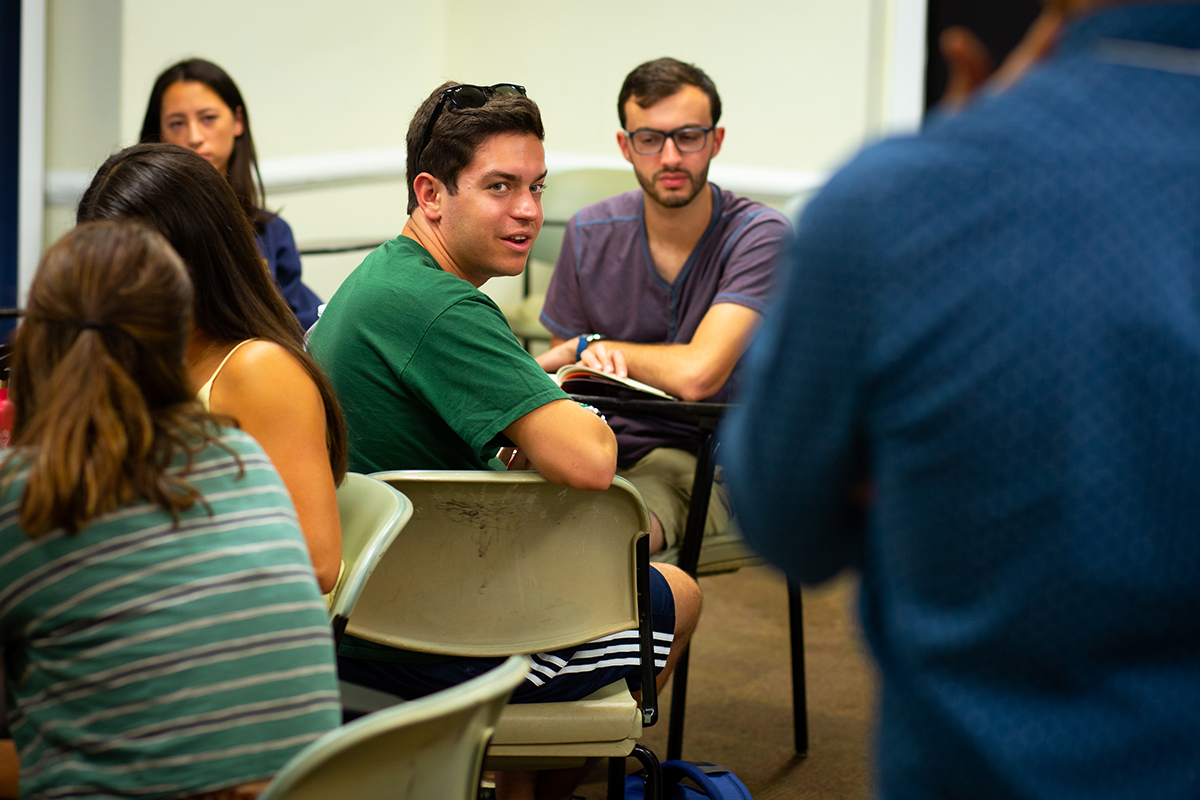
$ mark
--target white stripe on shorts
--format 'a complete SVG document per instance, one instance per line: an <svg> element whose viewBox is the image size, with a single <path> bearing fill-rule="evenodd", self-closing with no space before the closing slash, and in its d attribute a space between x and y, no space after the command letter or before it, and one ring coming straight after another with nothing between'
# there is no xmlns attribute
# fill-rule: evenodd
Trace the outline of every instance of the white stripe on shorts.
<svg viewBox="0 0 1200 800"><path fill-rule="evenodd" d="M559 675L568 674L580 674L613 667L634 666L640 663L638 656L639 648L638 630L620 632L596 639L582 645L566 660L552 653L538 653L530 655L531 669L525 680L535 686L542 686ZM664 668L673 638L673 633L653 631L653 640L656 670Z"/></svg>

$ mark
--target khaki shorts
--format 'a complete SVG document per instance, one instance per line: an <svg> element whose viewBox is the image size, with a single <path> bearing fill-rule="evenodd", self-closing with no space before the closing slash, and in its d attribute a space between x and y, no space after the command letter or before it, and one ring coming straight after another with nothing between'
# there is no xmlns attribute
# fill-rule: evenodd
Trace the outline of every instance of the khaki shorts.
<svg viewBox="0 0 1200 800"><path fill-rule="evenodd" d="M684 535L697 458L686 451L670 448L658 448L650 452L630 468L617 471L617 475L626 478L638 489L651 513L661 522L667 547L677 545ZM730 526L730 507L727 488L724 483L722 471L718 466L715 476L705 526L705 536L726 533Z"/></svg>

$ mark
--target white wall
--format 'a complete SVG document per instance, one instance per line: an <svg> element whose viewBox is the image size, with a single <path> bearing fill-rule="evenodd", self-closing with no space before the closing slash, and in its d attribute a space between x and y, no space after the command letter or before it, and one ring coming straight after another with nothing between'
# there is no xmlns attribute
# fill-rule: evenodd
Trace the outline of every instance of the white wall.
<svg viewBox="0 0 1200 800"><path fill-rule="evenodd" d="M520 41L496 47L494 29L476 22L494 15L491 0L458 0L450 5L450 29L466 32L448 54L447 75L468 82L516 81L525 84L545 115L548 150L616 154L616 98L625 74L642 61L668 55L698 64L710 74L722 96L727 136L720 161L736 164L815 170L831 167L860 141L867 125L869 0L755 0L748 2L647 3L642 0L607 0L603 2L531 2L521 5L530 12L520 23Z"/></svg>
<svg viewBox="0 0 1200 800"><path fill-rule="evenodd" d="M41 252L45 218L46 131L47 11L45 0L20 0L19 63L17 214L16 224L17 244L17 288L15 306L25 306L26 295Z"/></svg>
<svg viewBox="0 0 1200 800"><path fill-rule="evenodd" d="M274 2L246 2L242 0L210 0L200 3L171 0L123 0L121 134L131 142L139 132L152 82L165 67L185 57L200 56L219 63L236 79L250 108L256 145L272 158L332 151L371 149L394 144L396 131L405 127L424 86L437 79L445 56L445 6L440 3L404 3L391 0L278 0Z"/></svg>
<svg viewBox="0 0 1200 800"><path fill-rule="evenodd" d="M121 0L49 0L46 10L46 90L45 161L48 170L93 172L122 140L118 115L120 96ZM74 207L50 204L46 210L44 243L49 244L74 223Z"/></svg>
<svg viewBox="0 0 1200 800"><path fill-rule="evenodd" d="M623 77L636 63L665 54L696 62L712 75L722 93L727 139L715 168L759 167L772 171L828 171L886 123L892 83L887 55L895 8L918 0L774 0L673 2L533 0L505 9L485 0L434 0L423 4L390 0L276 0L247 3L240 0L48 0L48 167L52 179L62 171L92 171L110 151L135 142L152 82L163 67L194 54L220 63L235 77L247 101L261 161L401 148L408 120L419 101L444 78L483 83L513 81L525 84L544 112L550 156L617 161L615 99ZM365 185L270 193L269 206L282 210L302 244L333 239L382 239L396 234L403 223L405 199L404 181L395 178ZM326 297L361 256L306 259L306 281ZM71 222L70 208L51 208L45 238L52 240Z"/></svg>

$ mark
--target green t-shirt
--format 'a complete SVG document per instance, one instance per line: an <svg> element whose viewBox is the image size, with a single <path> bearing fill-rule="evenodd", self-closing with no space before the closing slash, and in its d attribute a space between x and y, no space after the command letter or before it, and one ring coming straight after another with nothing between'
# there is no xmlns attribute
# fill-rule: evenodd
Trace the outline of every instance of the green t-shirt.
<svg viewBox="0 0 1200 800"><path fill-rule="evenodd" d="M384 243L348 276L329 303L309 341L310 351L329 377L342 406L348 428L350 470L367 473L395 469L485 470L496 449L492 441L511 423L544 404L567 397L519 344L495 302L464 280L442 270L432 256L414 240L401 236Z"/></svg>
<svg viewBox="0 0 1200 800"><path fill-rule="evenodd" d="M400 469L487 470L498 445L493 441L508 425L535 409L567 396L518 343L496 303L465 280L442 270L432 256L416 242L403 236L390 240L371 253L343 283L328 304L309 341L309 350L327 374L342 406L348 428L350 469L363 473ZM398 650L347 636L338 651L344 656L389 661L444 661L443 657Z"/></svg>

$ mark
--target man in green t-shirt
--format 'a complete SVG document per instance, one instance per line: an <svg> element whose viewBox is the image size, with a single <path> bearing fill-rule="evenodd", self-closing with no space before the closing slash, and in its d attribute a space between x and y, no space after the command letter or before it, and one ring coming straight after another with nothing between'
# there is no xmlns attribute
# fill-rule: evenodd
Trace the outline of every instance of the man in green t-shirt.
<svg viewBox="0 0 1200 800"><path fill-rule="evenodd" d="M496 458L501 435L517 446L500 454L510 467L533 468L549 481L585 490L607 489L616 467L616 438L602 419L569 399L518 343L497 305L478 289L493 276L520 274L542 223L541 195L546 175L540 112L523 88L509 83L486 87L448 83L435 90L416 111L407 134L409 217L400 235L371 253L337 290L313 332L308 346L333 383L347 419L351 469L364 472L392 469L473 469L504 468ZM344 679L407 697L421 696L485 672L500 659L435 659L347 637L339 653L339 671ZM605 636L604 647L589 645L534 656L532 673L514 694L514 703L578 699L624 676L636 688L637 670L620 651L637 637L635 631ZM651 589L656 642L670 653L656 661L660 687L692 633L701 605L695 582L673 566L654 565ZM552 796L583 776L557 773L508 775L499 788L505 797Z"/></svg>

